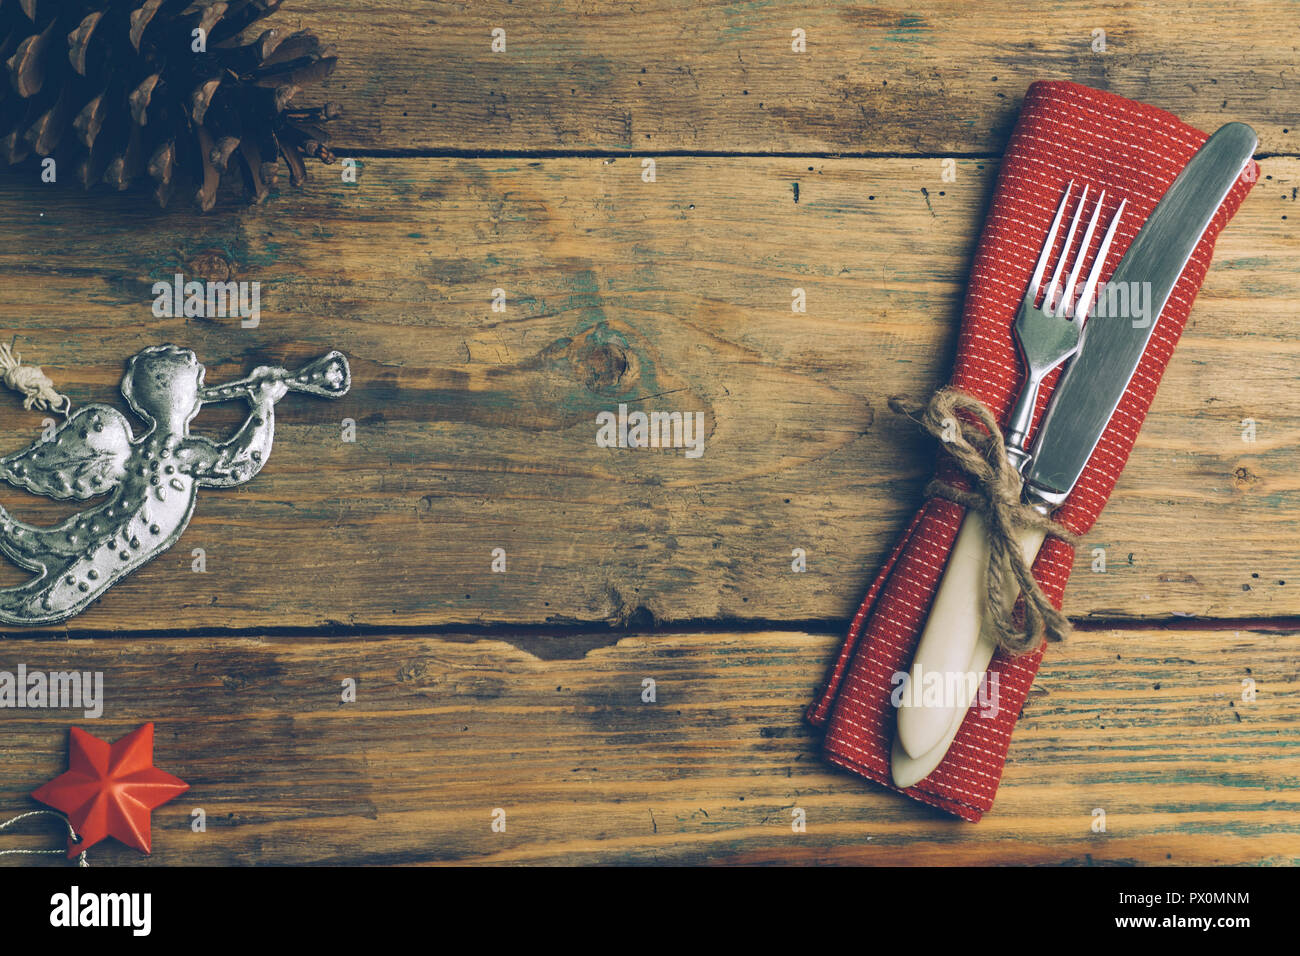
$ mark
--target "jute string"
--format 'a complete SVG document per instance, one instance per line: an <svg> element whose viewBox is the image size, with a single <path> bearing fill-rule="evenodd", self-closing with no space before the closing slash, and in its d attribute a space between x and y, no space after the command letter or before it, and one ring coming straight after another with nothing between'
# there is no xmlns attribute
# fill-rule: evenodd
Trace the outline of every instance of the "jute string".
<svg viewBox="0 0 1300 956"><path fill-rule="evenodd" d="M52 381L39 366L22 364L21 355L12 351L12 344L0 343L0 371L4 385L25 395L24 408L30 411L34 407L43 411L59 412L67 415L71 407L70 399L56 390Z"/></svg>
<svg viewBox="0 0 1300 956"><path fill-rule="evenodd" d="M41 816L52 816L62 821L68 831L69 838L75 842L78 838L74 829L65 815L56 811L43 809L22 813L0 824L0 832L26 819ZM65 849L14 848L0 851L0 856L13 855L65 855ZM84 849L78 856L78 867L89 867Z"/></svg>
<svg viewBox="0 0 1300 956"><path fill-rule="evenodd" d="M938 390L924 409L909 409L896 399L889 399L890 408L917 421L928 432L941 441L960 469L970 478L973 488L967 491L936 478L926 487L926 496L944 498L982 515L988 531L989 549L987 600L997 645L1011 654L1022 654L1036 649L1044 633L1049 641L1063 641L1072 630L1067 617L1052 605L1037 583L1017 541L1020 531L1033 528L1076 545L1077 537L1021 500L1022 478L1007 458L1005 440L991 411L976 398L952 387ZM1014 606L1005 606L1003 595L1008 574L1012 576L1024 601L1024 618L1017 623Z"/></svg>

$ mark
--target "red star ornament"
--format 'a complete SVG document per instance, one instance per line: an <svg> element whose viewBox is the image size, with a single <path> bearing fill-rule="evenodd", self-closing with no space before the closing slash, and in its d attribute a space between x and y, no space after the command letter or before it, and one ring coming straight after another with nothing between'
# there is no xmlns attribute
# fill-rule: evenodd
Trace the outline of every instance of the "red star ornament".
<svg viewBox="0 0 1300 956"><path fill-rule="evenodd" d="M69 770L32 793L33 798L66 814L82 841L78 843L69 842L68 857L72 858L110 835L148 855L151 848L151 811L189 789L185 782L153 766L154 724L149 722L112 744L95 737L76 727L70 728Z"/></svg>

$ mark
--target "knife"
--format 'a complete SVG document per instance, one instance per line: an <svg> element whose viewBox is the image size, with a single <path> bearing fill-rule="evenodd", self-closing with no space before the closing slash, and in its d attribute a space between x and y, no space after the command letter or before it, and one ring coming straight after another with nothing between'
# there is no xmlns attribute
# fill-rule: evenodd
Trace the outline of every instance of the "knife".
<svg viewBox="0 0 1300 956"><path fill-rule="evenodd" d="M1081 347L1058 382L1024 468L1024 499L1044 514L1050 514L1068 498L1127 388L1177 280L1230 189L1252 157L1258 142L1255 132L1243 123L1229 123L1217 130L1195 154L1158 203L1112 274L1110 283L1149 283L1150 321L1140 325L1118 316L1097 317L1083 326ZM957 697L931 703L899 708L900 731L891 754L891 771L895 784L903 789L927 777L944 757L973 700L979 681L940 673L943 687L959 689ZM983 674L996 649L987 636L985 597L986 561L977 563L977 573L949 574L957 563L970 568L970 557L953 553L934 604L962 608L966 619L954 630L969 647L944 648L949 659L970 660L966 674ZM1026 559L1032 561L1042 540L1024 541ZM951 578L964 593L944 595Z"/></svg>

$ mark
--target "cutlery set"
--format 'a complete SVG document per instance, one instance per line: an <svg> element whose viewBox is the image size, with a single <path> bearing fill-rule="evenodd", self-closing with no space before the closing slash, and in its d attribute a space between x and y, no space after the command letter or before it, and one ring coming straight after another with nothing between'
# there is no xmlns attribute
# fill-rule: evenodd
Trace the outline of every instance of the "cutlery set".
<svg viewBox="0 0 1300 956"><path fill-rule="evenodd" d="M1127 200L1122 198L1110 216L1096 253L1089 255L1103 212L1105 191L1098 195L1076 247L1074 239L1086 214L1091 187L1084 183L1058 254L1057 239L1077 184L1065 185L1013 326L1025 380L1005 428L1007 459L1022 478L1022 500L1043 516L1050 516L1069 496L1126 391L1177 280L1225 197L1254 153L1258 137L1248 125L1229 122L1213 134L1180 173L1141 228L1110 277L1113 284L1140 283L1151 307L1143 322L1107 313L1088 322L1111 245L1123 221ZM997 649L987 591L990 537L982 515L968 510L941 579L908 675L914 689L926 675L942 677L944 687L959 688L958 694L936 703L920 693L903 695L891 757L894 784L905 790L927 777L939 766L967 715L980 683L967 675L983 675ZM1047 375L1065 365L1031 445L1028 439L1041 387ZM1023 528L1016 543L1031 565L1045 537L1041 529ZM1020 589L1012 575L1002 593L1003 612L1013 607ZM1056 262L1045 290L1042 284L1053 258Z"/></svg>

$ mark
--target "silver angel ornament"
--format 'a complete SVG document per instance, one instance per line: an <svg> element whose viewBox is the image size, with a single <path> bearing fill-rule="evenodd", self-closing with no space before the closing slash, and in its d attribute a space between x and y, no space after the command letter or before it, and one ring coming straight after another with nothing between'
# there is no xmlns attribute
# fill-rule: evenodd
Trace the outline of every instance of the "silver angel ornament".
<svg viewBox="0 0 1300 956"><path fill-rule="evenodd" d="M170 344L145 348L130 359L120 388L127 402L147 425L137 438L127 418L109 405L91 404L73 412L48 440L39 440L22 452L0 459L0 480L48 498L85 500L106 495L100 503L48 528L26 524L0 506L0 552L36 576L23 584L0 589L0 622L12 625L44 625L77 615L113 585L175 543L189 522L199 488L229 488L254 478L269 458L274 434L274 405L289 389L332 398L348 393L351 373L345 356L334 350L292 374L283 368L260 367L243 379L217 387L204 386L205 369L193 352ZM204 403L244 399L251 409L245 422L230 439L219 443L190 433L190 424Z"/></svg>

